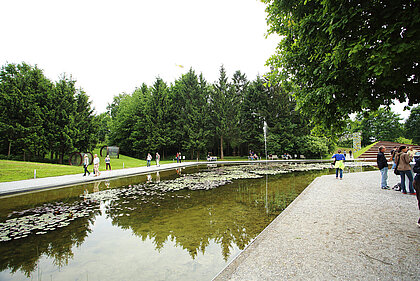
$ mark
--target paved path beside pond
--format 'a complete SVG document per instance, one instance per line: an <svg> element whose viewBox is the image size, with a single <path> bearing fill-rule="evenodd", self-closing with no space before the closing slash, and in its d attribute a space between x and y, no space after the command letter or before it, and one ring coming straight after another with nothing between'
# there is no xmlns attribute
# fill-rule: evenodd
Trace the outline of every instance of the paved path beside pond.
<svg viewBox="0 0 420 281"><path fill-rule="evenodd" d="M195 162L183 162L181 163L162 164L159 167L155 165L148 167L141 167L121 169L109 171L101 171L101 175L96 177L91 172L90 176L83 176L83 173L70 175L51 177L41 178L0 183L0 196L4 195L31 191L52 188L60 187L107 179L151 173L153 172L167 170L196 165L199 163Z"/></svg>
<svg viewBox="0 0 420 281"><path fill-rule="evenodd" d="M420 280L420 229L415 224L419 217L416 196L403 194L392 190L381 190L379 186L380 171L346 174L342 181L335 179L335 174L319 177L283 212L230 264L217 276L214 280ZM398 182L400 178L389 172L391 186Z"/></svg>

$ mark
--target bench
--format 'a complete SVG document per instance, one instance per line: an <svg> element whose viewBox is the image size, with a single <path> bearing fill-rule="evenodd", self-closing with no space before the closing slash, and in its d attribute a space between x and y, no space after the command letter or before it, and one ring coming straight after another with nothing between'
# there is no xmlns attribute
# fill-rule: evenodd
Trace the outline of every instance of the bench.
<svg viewBox="0 0 420 281"><path fill-rule="evenodd" d="M208 156L207 159L207 161L217 161L217 157L215 156Z"/></svg>
<svg viewBox="0 0 420 281"><path fill-rule="evenodd" d="M272 160L278 159L278 156L276 155L269 155L269 159Z"/></svg>

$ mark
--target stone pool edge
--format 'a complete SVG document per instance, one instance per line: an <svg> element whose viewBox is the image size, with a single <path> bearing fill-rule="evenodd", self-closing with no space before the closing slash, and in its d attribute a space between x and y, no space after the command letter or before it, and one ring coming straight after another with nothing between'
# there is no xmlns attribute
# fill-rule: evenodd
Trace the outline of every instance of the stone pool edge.
<svg viewBox="0 0 420 281"><path fill-rule="evenodd" d="M269 230L274 223L276 223L291 212L292 212L293 206L297 204L297 202L301 200L305 195L316 183L316 182L329 175L324 175L316 178L287 206L286 209L281 212L270 224L265 227L261 233L256 236L254 240L245 247L243 251L242 251L228 264L221 270L217 274L211 281L216 281L227 280L237 268L239 264L240 264L252 253L246 250L251 246L255 246L261 243L263 239L262 238L267 235Z"/></svg>

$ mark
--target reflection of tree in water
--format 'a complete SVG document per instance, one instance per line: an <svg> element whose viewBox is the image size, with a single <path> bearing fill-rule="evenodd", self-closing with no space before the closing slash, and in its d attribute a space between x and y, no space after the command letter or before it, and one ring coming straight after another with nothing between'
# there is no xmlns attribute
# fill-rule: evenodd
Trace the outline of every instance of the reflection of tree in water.
<svg viewBox="0 0 420 281"><path fill-rule="evenodd" d="M0 243L0 272L8 269L13 273L19 270L23 272L29 278L36 269L41 256L46 255L54 259L54 264L60 267L66 266L73 255L72 247L78 247L82 244L87 236L91 231L90 226L94 221L96 216L101 214L100 210L97 209L89 213L88 217L77 218L68 226L54 230L43 235L38 235L32 234L25 238Z"/></svg>
<svg viewBox="0 0 420 281"><path fill-rule="evenodd" d="M263 210L264 204L255 204L254 196L241 201L233 202L229 193L233 191L227 186L216 190L187 192L183 191L156 196L146 196L141 200L134 200L123 198L111 202L106 209L106 213L112 218L114 224L124 229L132 229L133 233L144 240L148 238L153 240L157 250L160 250L168 239L175 241L176 245L181 247L189 252L192 258L196 257L199 251L203 253L212 239L221 245L224 258L228 258L230 254L230 248L235 244L239 249L243 249L275 216L267 216Z"/></svg>
<svg viewBox="0 0 420 281"><path fill-rule="evenodd" d="M232 184L212 190L204 191L182 191L162 193L151 193L137 197L124 196L110 202L106 209L106 214L112 219L113 224L125 229L130 229L144 241L148 238L152 240L157 250L161 249L168 240L174 241L177 246L182 248L189 252L190 256L194 259L200 251L204 253L211 240L221 245L223 257L226 261L230 254L231 248L235 245L242 250L247 245L283 210L287 207L314 178L329 171L298 173L272 177L270 184L276 188L266 188L266 180L256 179L239 180Z"/></svg>

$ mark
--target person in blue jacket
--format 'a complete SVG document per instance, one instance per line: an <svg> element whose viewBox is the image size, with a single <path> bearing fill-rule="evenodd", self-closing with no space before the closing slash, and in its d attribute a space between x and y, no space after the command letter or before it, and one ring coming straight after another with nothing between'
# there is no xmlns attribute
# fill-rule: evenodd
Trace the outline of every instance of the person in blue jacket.
<svg viewBox="0 0 420 281"><path fill-rule="evenodd" d="M342 180L343 176L343 171L345 166L344 163L345 157L342 153L341 155L341 150L338 150L338 153L333 155L332 158L335 158L334 162L334 166L336 169L336 179L338 179L338 175L340 172L340 180Z"/></svg>

